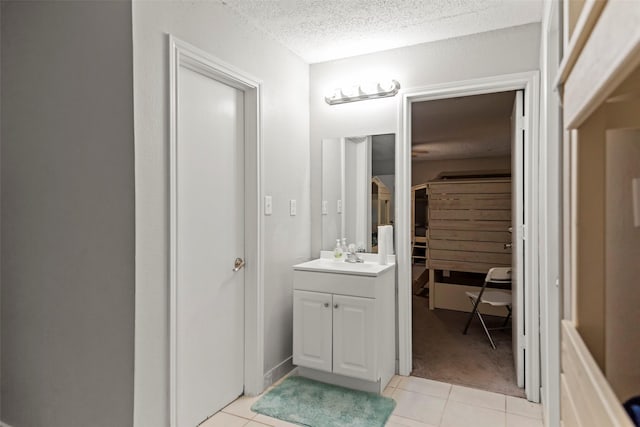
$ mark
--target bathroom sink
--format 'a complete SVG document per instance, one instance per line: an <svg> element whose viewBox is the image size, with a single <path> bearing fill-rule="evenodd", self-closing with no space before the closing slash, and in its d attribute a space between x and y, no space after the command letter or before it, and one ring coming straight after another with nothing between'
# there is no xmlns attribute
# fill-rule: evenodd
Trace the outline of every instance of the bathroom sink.
<svg viewBox="0 0 640 427"><path fill-rule="evenodd" d="M327 256L323 253L320 258L292 266L294 270L332 273L367 276L378 276L382 273L394 267L394 262L389 262L385 265L380 265L377 260L377 254L358 254L366 261L362 263L350 263L343 260L337 261ZM334 256L332 252L329 252L330 256Z"/></svg>

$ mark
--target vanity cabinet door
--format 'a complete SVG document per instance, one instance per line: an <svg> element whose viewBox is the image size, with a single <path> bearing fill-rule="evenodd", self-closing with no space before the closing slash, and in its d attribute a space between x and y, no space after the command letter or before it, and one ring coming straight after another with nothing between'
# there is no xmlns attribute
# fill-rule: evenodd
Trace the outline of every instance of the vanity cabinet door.
<svg viewBox="0 0 640 427"><path fill-rule="evenodd" d="M333 295L333 372L339 374L373 381L377 381L375 334L375 299L337 295Z"/></svg>
<svg viewBox="0 0 640 427"><path fill-rule="evenodd" d="M294 294L293 333L293 364L330 372L332 372L332 295L323 293L302 291L295 290Z"/></svg>

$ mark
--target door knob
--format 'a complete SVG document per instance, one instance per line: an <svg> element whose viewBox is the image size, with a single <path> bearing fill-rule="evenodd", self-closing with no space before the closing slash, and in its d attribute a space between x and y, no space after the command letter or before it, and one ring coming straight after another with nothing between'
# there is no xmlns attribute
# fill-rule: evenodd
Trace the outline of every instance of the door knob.
<svg viewBox="0 0 640 427"><path fill-rule="evenodd" d="M324 305L325 308L329 307L329 303L327 302L325 302Z"/></svg>
<svg viewBox="0 0 640 427"><path fill-rule="evenodd" d="M338 304L335 304L334 307L336 309L339 307Z"/></svg>
<svg viewBox="0 0 640 427"><path fill-rule="evenodd" d="M511 249L512 247L512 243L505 243L504 245L504 249Z"/></svg>
<svg viewBox="0 0 640 427"><path fill-rule="evenodd" d="M233 271L236 272L238 271L245 266L245 261L241 258L236 258L234 262L234 266Z"/></svg>

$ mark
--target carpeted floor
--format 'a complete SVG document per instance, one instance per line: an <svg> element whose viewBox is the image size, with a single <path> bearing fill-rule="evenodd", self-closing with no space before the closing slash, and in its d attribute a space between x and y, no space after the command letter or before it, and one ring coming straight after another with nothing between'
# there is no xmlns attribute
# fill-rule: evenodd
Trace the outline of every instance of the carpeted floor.
<svg viewBox="0 0 640 427"><path fill-rule="evenodd" d="M438 309L432 311L428 310L428 297L413 296L413 370L411 375L485 390L524 398L524 390L517 387L512 351L511 330L491 332L497 348L493 351L477 318L473 322L467 335L461 334L469 313ZM489 327L500 326L501 318L485 316Z"/></svg>

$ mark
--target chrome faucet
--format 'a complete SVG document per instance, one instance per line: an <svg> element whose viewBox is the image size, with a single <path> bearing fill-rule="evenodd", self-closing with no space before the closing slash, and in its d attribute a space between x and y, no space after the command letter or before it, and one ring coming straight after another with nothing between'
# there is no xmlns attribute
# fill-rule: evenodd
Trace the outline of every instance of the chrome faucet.
<svg viewBox="0 0 640 427"><path fill-rule="evenodd" d="M354 263L364 263L364 260L358 256L356 252L355 245L351 244L350 246L349 244L348 250L346 254L345 262Z"/></svg>

